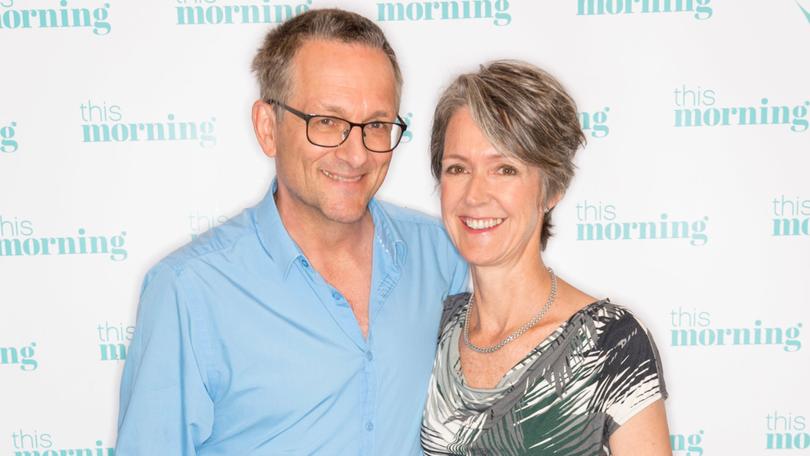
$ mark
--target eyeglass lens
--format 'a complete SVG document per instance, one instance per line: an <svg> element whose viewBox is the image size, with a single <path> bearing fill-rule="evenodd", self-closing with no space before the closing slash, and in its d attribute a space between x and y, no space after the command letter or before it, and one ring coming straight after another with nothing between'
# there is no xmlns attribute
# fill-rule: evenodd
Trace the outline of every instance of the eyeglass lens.
<svg viewBox="0 0 810 456"><path fill-rule="evenodd" d="M347 122L341 119L325 116L315 116L308 121L308 132L309 140L317 145L325 147L334 147L341 144L350 133L351 125ZM371 151L386 152L392 150L399 143L403 130L398 124L387 122L372 122L364 126L362 133L364 145Z"/></svg>

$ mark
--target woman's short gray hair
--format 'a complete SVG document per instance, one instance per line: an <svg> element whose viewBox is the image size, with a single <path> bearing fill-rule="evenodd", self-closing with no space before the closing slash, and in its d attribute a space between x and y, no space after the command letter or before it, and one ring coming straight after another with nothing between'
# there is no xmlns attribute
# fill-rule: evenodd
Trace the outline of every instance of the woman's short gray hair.
<svg viewBox="0 0 810 456"><path fill-rule="evenodd" d="M585 142L585 136L580 125L575 102L558 81L548 73L526 62L514 60L499 60L481 66L478 72L459 75L442 94L435 110L430 144L432 173L437 179L441 179L442 161L446 131L452 115L460 108L467 106L474 121L493 145L503 154L514 157L529 165L539 167L543 178L543 193L546 201L566 190L574 174L573 156ZM541 242L544 249L551 232L551 208L545 217L541 235Z"/></svg>

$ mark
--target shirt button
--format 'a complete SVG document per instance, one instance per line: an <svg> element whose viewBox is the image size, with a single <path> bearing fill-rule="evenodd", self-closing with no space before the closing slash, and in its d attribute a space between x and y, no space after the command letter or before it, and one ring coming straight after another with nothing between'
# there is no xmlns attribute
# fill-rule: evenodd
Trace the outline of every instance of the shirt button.
<svg viewBox="0 0 810 456"><path fill-rule="evenodd" d="M366 352L366 357L368 361L372 361L373 359L373 355L371 351L367 351L369 352Z"/></svg>
<svg viewBox="0 0 810 456"><path fill-rule="evenodd" d="M333 290L331 294L334 299L337 300L341 300L341 296L339 292Z"/></svg>
<svg viewBox="0 0 810 456"><path fill-rule="evenodd" d="M369 422L367 422L365 426L366 430L370 432L371 431L375 428L374 427L373 423Z"/></svg>
<svg viewBox="0 0 810 456"><path fill-rule="evenodd" d="M301 260L301 264L306 268L310 267L309 266L309 264L307 260L302 258Z"/></svg>

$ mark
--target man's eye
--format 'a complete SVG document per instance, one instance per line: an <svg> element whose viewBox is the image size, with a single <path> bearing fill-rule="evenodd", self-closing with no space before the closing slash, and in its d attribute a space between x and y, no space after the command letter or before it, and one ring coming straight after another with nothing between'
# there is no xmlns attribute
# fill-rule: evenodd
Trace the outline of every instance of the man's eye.
<svg viewBox="0 0 810 456"><path fill-rule="evenodd" d="M335 125L336 123L335 119L334 119L327 117L323 117L318 119L318 122L319 126L330 127Z"/></svg>

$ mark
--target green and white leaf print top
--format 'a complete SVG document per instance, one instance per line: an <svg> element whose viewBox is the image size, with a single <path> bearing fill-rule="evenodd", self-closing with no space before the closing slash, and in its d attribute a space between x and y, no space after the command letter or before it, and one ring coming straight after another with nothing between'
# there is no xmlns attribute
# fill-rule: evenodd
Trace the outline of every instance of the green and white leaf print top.
<svg viewBox="0 0 810 456"><path fill-rule="evenodd" d="M597 301L580 310L545 339L508 373L494 389L476 389L464 385L459 355L459 338L462 332L469 292L446 298L438 349L429 388L421 434L422 445L426 455L482 455L607 456L611 454L608 445L609 436L630 418L655 401L667 397L658 352L648 332L629 311L606 300Z"/></svg>

